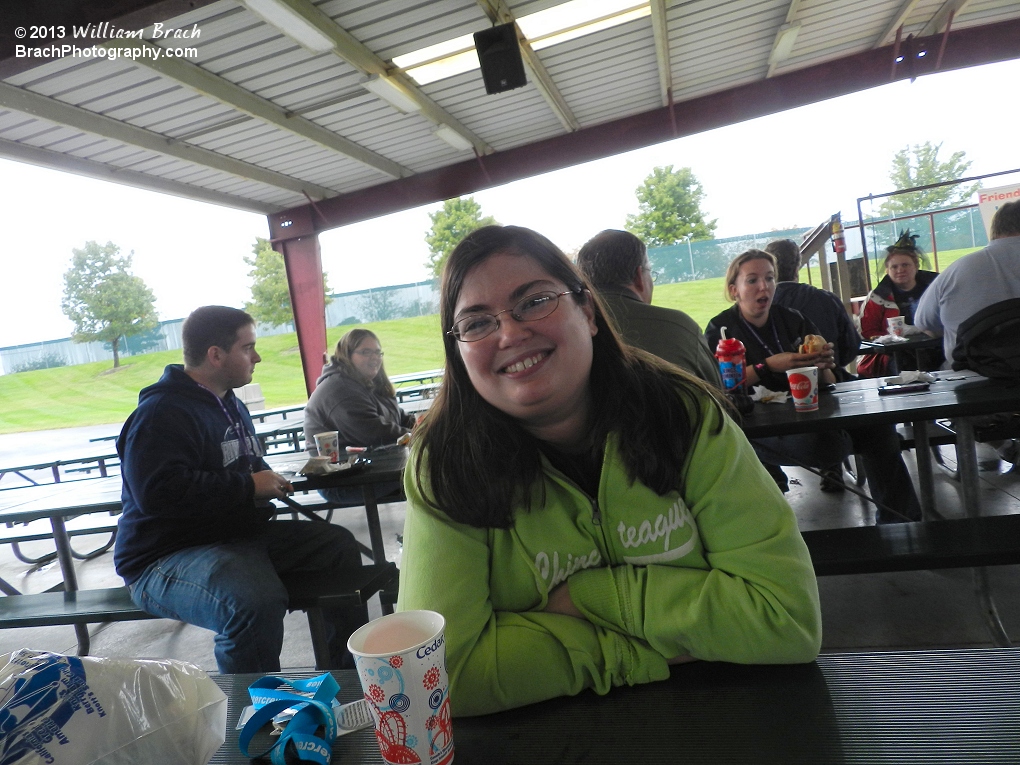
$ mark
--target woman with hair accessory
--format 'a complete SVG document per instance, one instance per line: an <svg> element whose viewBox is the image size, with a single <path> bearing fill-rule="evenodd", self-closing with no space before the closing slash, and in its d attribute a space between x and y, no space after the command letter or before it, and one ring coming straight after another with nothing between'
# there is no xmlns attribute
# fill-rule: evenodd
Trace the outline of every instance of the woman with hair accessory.
<svg viewBox="0 0 1020 765"><path fill-rule="evenodd" d="M899 239L887 248L887 254L884 264L886 275L867 297L861 316L861 334L867 341L889 334L887 319L900 316L904 318L904 335L924 334L914 324L914 315L921 296L939 274L920 269L922 251L915 242L919 237L908 230L901 232ZM945 359L941 349L923 349L918 352L920 361L911 354L897 354L896 361L901 370L932 370L940 368ZM862 357L857 366L857 374L863 377L880 377L895 372L890 366L891 356L887 354L867 354Z"/></svg>
<svg viewBox="0 0 1020 765"><path fill-rule="evenodd" d="M393 444L414 427L415 417L399 409L394 388L385 371L381 346L377 336L369 330L356 327L340 337L333 354L325 365L305 408L304 424L306 449L316 455L314 435L329 431L337 431L339 435L338 447L343 454L347 446L369 447ZM344 504L361 504L362 492L361 487L342 487L321 490L320 494L329 501ZM399 491L400 485L395 481L375 487L377 495L382 496Z"/></svg>
<svg viewBox="0 0 1020 765"><path fill-rule="evenodd" d="M826 343L822 351L802 352L805 338L818 333L815 325L798 311L773 304L776 285L774 255L752 248L730 262L726 276L726 296L734 305L711 320L705 333L711 346L718 342L723 327L745 346L748 385L760 385L772 391L789 391L787 371L799 367L818 366L820 384L833 383L832 368L834 364L831 344ZM842 430L754 439L752 443L757 454L777 483L785 491L787 478L780 465L808 465L822 469L822 491L843 490L841 462L852 451L861 455L875 501L894 510L896 514L888 513L879 507L875 515L879 523L921 519L920 507L908 472L901 456L899 440L892 425L873 425Z"/></svg>
<svg viewBox="0 0 1020 765"><path fill-rule="evenodd" d="M820 646L820 613L812 565L792 511L709 386L684 371L623 344L586 279L552 242L527 228L487 226L468 235L451 254L442 276L441 315L446 362L443 387L415 439L405 478L407 505L398 610L431 609L444 614L452 702L457 715L483 714L592 689L601 694L617 686L666 679L670 665L698 659L744 663L795 663L812 661Z"/></svg>

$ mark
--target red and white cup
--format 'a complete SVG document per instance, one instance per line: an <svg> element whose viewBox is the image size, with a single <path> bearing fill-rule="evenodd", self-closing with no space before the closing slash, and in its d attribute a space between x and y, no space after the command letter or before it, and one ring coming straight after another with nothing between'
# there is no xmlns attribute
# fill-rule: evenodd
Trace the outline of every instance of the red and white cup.
<svg viewBox="0 0 1020 765"><path fill-rule="evenodd" d="M787 373L791 395L793 399L796 411L801 412L814 411L818 409L818 367L813 366L790 369Z"/></svg>
<svg viewBox="0 0 1020 765"><path fill-rule="evenodd" d="M376 737L383 760L393 765L419 762L423 765L448 765L454 760L449 685L445 662L445 618L437 612L420 610L397 612L372 621L358 629L348 640L348 648L354 657L363 692L373 716Z"/></svg>
<svg viewBox="0 0 1020 765"><path fill-rule="evenodd" d="M319 456L328 456L331 463L339 463L339 436L338 431L328 431L320 433L314 435L315 446Z"/></svg>
<svg viewBox="0 0 1020 765"><path fill-rule="evenodd" d="M904 333L905 318L902 316L895 316L887 319L887 326L889 334L899 337L903 337Z"/></svg>

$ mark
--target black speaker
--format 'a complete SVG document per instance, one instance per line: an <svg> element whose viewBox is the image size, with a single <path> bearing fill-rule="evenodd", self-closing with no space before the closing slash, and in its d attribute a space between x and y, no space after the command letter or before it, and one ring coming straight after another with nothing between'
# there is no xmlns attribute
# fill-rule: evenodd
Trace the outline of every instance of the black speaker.
<svg viewBox="0 0 1020 765"><path fill-rule="evenodd" d="M494 94L518 88L528 84L516 33L515 24L511 22L493 27L473 34L474 41L487 94Z"/></svg>

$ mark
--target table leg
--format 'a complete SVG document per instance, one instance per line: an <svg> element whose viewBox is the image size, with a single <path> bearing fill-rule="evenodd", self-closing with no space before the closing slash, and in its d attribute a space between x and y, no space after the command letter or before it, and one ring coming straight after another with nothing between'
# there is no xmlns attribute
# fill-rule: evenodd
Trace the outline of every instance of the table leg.
<svg viewBox="0 0 1020 765"><path fill-rule="evenodd" d="M971 421L967 418L961 418L954 421L957 437L956 447L959 473L963 491L964 508L968 517L981 517L980 496L980 489L974 429Z"/></svg>
<svg viewBox="0 0 1020 765"><path fill-rule="evenodd" d="M974 568L974 582L983 616L996 646L1002 648L1011 648L1012 644L1007 632L1002 624L993 598L990 589L986 568Z"/></svg>
<svg viewBox="0 0 1020 765"><path fill-rule="evenodd" d="M958 466L963 492L964 507L968 517L981 517L980 490L980 482L977 462L976 445L973 423L966 417L954 421L957 437L956 445ZM990 588L986 568L974 568L974 581L983 615L994 642L999 647L1012 647L1011 641L1001 622Z"/></svg>
<svg viewBox="0 0 1020 765"><path fill-rule="evenodd" d="M374 563L379 564L386 562L385 549L378 510L378 505L374 485L366 482L363 487L363 492ZM390 604L382 603L382 614L390 614L393 610Z"/></svg>
<svg viewBox="0 0 1020 765"><path fill-rule="evenodd" d="M363 486L363 494L365 502L366 515L370 537L374 563L379 564L386 562L385 549L382 535L380 519L378 513L378 504L373 484L367 483Z"/></svg>
<svg viewBox="0 0 1020 765"><path fill-rule="evenodd" d="M50 519L58 559L63 576L64 588L65 593L75 593L78 589L72 554L63 516L53 515ZM78 643L78 656L87 656L90 650L90 638L87 624L75 624L74 627Z"/></svg>
<svg viewBox="0 0 1020 765"><path fill-rule="evenodd" d="M922 512L922 517L924 521L939 519L935 504L933 469L932 470L928 423L925 421L916 421L912 423L915 444L915 454L917 466L919 489L919 500Z"/></svg>

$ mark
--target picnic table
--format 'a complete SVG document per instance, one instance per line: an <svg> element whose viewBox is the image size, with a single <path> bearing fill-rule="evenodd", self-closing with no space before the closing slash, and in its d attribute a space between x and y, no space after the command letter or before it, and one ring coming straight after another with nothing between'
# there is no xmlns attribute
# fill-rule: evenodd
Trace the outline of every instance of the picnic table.
<svg viewBox="0 0 1020 765"><path fill-rule="evenodd" d="M122 483L120 475L92 481L31 486L0 493L0 523L27 523L44 519L49 521L63 580L55 589L65 594L61 600L54 591L25 596L7 581L0 579L0 592L12 597L11 607L5 609L5 598L0 598L0 619L5 623L74 624L80 655L86 655L90 648L88 622L151 618L132 604L124 587L85 592L80 599L76 595L79 591L66 519L100 513L120 514ZM380 450L373 458L373 464L364 470L351 473L309 477L293 476L296 491L311 491L331 486L362 486L371 545L364 549L380 572L385 572L387 564L374 485L400 477L407 457L407 448ZM269 455L267 461L273 469L285 473L298 470L305 460L292 454ZM327 503L316 503L309 507L290 499L278 502L280 512L296 511L322 522L314 512L318 505L332 506ZM392 610L384 602L384 611Z"/></svg>
<svg viewBox="0 0 1020 765"><path fill-rule="evenodd" d="M865 424L881 424L912 423L920 488L919 498L925 520L938 522L941 518L936 509L929 434L936 419L952 418L956 429L956 446L965 512L968 519L976 520L982 517L974 426L968 418L1016 410L1018 400L1017 387L1008 381L992 380L968 371L960 372L939 372L929 390L884 396L878 393L884 379L863 379L834 385L832 391L819 393L819 409L812 412L796 412L791 400L781 404L755 404L754 411L743 420L742 427L749 438L827 431ZM985 569L978 567L975 571L975 584L987 625L997 645L1010 646L1009 637L1000 620L989 586ZM982 537L976 536L973 546L979 554L983 553Z"/></svg>
<svg viewBox="0 0 1020 765"><path fill-rule="evenodd" d="M1014 733L1020 726L1020 648L823 654L810 664L759 666L700 661L672 667L669 679L661 682L614 688L604 697L590 691L500 713L452 720L456 763L555 765L568 762L595 765L682 762L688 765L731 763L794 765L901 763L905 765L946 765L1020 762L1020 739ZM215 765L249 765L238 749L236 724L243 708L251 703L246 689L259 675L212 675L227 697L227 741L210 760ZM354 765L384 765L372 727L338 737L333 746L332 762ZM339 701L346 703L364 697L355 670L332 671L341 686ZM261 731L250 750L261 751L269 745L268 732ZM280 673L287 678L312 677L316 672L296 670Z"/></svg>
<svg viewBox="0 0 1020 765"><path fill-rule="evenodd" d="M743 418L742 427L748 438L753 438L835 430L866 424L883 424L912 423L917 458L920 502L927 517L936 517L929 436L934 420L952 418L956 427L956 445L966 512L971 518L981 515L974 427L966 418L1017 410L1019 398L1016 386L1006 381L988 379L970 371L954 372L943 371L932 373L937 380L925 391L883 396L878 393L885 379L863 379L836 384L831 392L822 391L819 396L819 410L811 412L796 412L791 400L781 404L755 404L753 413Z"/></svg>
<svg viewBox="0 0 1020 765"><path fill-rule="evenodd" d="M444 368L426 370L418 372L395 375L391 375L389 379L395 387L410 383L440 382L444 374Z"/></svg>
<svg viewBox="0 0 1020 765"><path fill-rule="evenodd" d="M106 477L110 468L119 465L119 459L116 450L103 449L76 455L66 458L45 459L32 463L0 466L0 482L8 475L18 476L30 485L37 485L45 483L59 483L65 480L69 472L89 474L94 471L101 477ZM7 490L10 486L4 485L1 490ZM46 480L52 477L52 481Z"/></svg>
<svg viewBox="0 0 1020 765"><path fill-rule="evenodd" d="M909 353L915 355L915 369L922 369L922 351L932 349L942 348L943 342L942 337L932 337L925 335L917 335L899 342L879 343L873 341L863 340L860 345L859 352L866 355L874 355L879 354L890 355L892 359L893 372L898 373L901 367L898 361L900 354Z"/></svg>
<svg viewBox="0 0 1020 765"><path fill-rule="evenodd" d="M279 451L299 452L303 449L304 435L304 418L303 414L287 420L253 423L255 434L260 443L263 452L268 453L272 447Z"/></svg>

